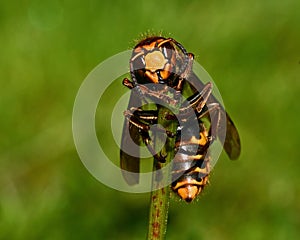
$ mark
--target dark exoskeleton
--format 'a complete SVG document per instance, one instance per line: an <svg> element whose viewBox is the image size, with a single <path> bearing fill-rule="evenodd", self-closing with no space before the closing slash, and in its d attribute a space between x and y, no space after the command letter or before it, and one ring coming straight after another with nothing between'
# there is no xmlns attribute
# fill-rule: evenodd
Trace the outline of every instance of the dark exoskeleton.
<svg viewBox="0 0 300 240"><path fill-rule="evenodd" d="M141 102L147 98L157 103L161 102L176 106L179 100L175 97L171 98L167 91L171 88L180 95L187 88L191 89L192 94L180 105L176 117L181 119L177 129L176 133L165 132L169 137L176 137L175 150L176 155L173 160L172 173L172 190L187 202L191 202L202 190L208 182L211 158L208 152L210 144L218 137L223 140L224 148L228 156L232 159L238 158L240 151L240 140L236 128L227 113L212 94L212 86L210 82L204 85L198 78L192 70L194 56L186 51L182 45L173 39L155 36L144 39L135 46L130 61L130 69L131 81L126 78L122 81L124 85L133 91L132 92L127 111L125 111L125 118L120 155L121 168L128 171L123 175L128 184L133 185L139 182L138 175L130 175L129 172L139 173L139 154L130 154L123 149L129 149L134 153L138 153L139 144L144 143L156 161L164 162L164 157L156 153L149 132L152 125L157 124L159 103L156 110L143 110ZM190 122L196 122L198 129L196 133ZM203 118L209 119L209 128L204 124ZM226 120L226 127L219 123L222 118ZM174 121L175 117L171 115L166 117ZM130 144L131 138L135 144Z"/></svg>

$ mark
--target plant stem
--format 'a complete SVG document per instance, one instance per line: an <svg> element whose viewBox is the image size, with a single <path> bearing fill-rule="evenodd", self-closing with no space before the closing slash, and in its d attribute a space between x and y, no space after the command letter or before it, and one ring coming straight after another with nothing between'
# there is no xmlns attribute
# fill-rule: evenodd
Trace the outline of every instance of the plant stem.
<svg viewBox="0 0 300 240"><path fill-rule="evenodd" d="M167 170L162 173L166 176L161 176L156 170L165 166L170 163L173 159L175 154L175 137L171 138L167 136L164 146L161 151L161 155L166 156L166 163L154 163L152 179L152 189L158 189L151 192L150 204L149 223L148 233L147 240L160 240L165 239L166 232L167 226L168 213L170 197L170 186L168 185L162 188L162 178L170 178L170 168L166 168ZM166 115L173 113L168 109L159 105L158 112L158 124L164 127L165 130L175 133L177 128L177 121L171 120L166 120ZM155 145L159 145L162 140L157 137L155 139Z"/></svg>

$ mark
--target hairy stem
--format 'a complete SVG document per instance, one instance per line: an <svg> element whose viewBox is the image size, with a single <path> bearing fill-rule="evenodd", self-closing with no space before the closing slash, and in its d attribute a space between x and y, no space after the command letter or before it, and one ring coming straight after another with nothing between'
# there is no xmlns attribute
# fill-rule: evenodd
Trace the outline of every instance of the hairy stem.
<svg viewBox="0 0 300 240"><path fill-rule="evenodd" d="M152 187L153 191L151 192L150 205L149 222L148 235L147 240L161 240L165 238L167 227L168 213L170 197L170 186L168 185L164 187L162 186L165 181L170 178L170 171L171 171L169 167L164 169L163 173L155 171L156 170L164 167L170 163L173 159L175 154L174 145L175 147L175 137L167 137L164 146L160 152L163 156L166 156L166 163L154 163L154 170L152 178ZM175 133L177 128L177 122L173 120L166 120L166 116L173 113L170 110L164 107L160 106L158 110L158 124L164 127L165 130L170 132ZM161 139L159 137L155 137L155 145L160 146L163 144Z"/></svg>

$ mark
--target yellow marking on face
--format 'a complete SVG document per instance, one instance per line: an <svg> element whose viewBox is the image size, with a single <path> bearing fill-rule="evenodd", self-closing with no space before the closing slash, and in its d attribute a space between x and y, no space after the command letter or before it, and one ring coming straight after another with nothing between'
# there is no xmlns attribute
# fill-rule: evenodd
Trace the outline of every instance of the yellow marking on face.
<svg viewBox="0 0 300 240"><path fill-rule="evenodd" d="M147 70L145 73L146 76L154 83L158 83L158 77L156 73L153 73Z"/></svg>
<svg viewBox="0 0 300 240"><path fill-rule="evenodd" d="M164 69L165 64L167 63L167 59L165 59L164 55L159 51L153 51L155 52L148 53L145 57L145 59L146 69L152 71L150 72L154 72L159 69Z"/></svg>
<svg viewBox="0 0 300 240"><path fill-rule="evenodd" d="M167 79L169 77L170 73L169 71L163 70L160 72L162 79Z"/></svg>
<svg viewBox="0 0 300 240"><path fill-rule="evenodd" d="M140 46L148 51L150 51L154 48L155 48L156 45L158 41L154 41L154 42L149 43L151 44L145 45Z"/></svg>

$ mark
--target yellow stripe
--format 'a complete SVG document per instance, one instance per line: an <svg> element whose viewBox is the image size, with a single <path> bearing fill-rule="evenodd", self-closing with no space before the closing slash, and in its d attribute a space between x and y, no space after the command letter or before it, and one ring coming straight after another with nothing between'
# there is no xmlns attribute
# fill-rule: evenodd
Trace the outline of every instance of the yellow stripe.
<svg viewBox="0 0 300 240"><path fill-rule="evenodd" d="M161 42L156 46L159 47L165 43L169 42L173 39L168 38L170 39L167 39Z"/></svg>
<svg viewBox="0 0 300 240"><path fill-rule="evenodd" d="M206 184L208 177L209 171L208 173L208 168L206 168L202 169L198 167L193 170L189 172L191 174L195 172L201 173L205 175L206 176L202 177L202 181L197 181L196 179L186 178L177 182L177 183L173 189L175 190L179 188L189 184L190 185L197 185L201 186L202 185L206 185Z"/></svg>
<svg viewBox="0 0 300 240"><path fill-rule="evenodd" d="M206 184L203 184L203 180L200 182L194 179L190 180L192 179L187 180L189 179L186 179L182 181L178 181L176 185L174 186L176 187L171 187L175 190L182 187L186 185L197 185L201 186Z"/></svg>
<svg viewBox="0 0 300 240"><path fill-rule="evenodd" d="M204 146L207 144L208 140L206 136L203 132L200 132L200 139L199 139L194 136L192 136L189 140L185 141L177 142L176 144L177 148L180 144L182 146L185 145L189 145L193 144L197 145Z"/></svg>

